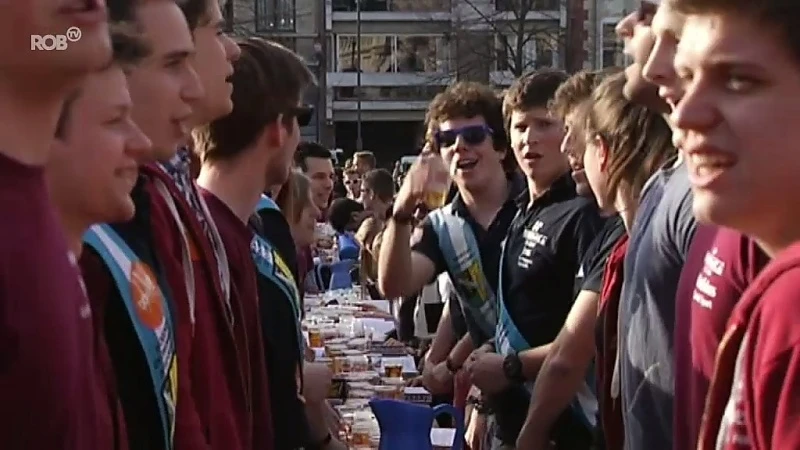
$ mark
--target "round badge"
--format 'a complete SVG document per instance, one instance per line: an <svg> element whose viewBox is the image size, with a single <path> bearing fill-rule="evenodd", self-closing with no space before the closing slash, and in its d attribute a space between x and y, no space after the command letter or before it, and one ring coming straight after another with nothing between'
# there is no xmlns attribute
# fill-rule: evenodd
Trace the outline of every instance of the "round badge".
<svg viewBox="0 0 800 450"><path fill-rule="evenodd" d="M149 328L154 330L161 326L164 321L164 300L155 275L149 266L140 262L133 262L131 270L131 278L132 282L131 287L133 300L139 319Z"/></svg>

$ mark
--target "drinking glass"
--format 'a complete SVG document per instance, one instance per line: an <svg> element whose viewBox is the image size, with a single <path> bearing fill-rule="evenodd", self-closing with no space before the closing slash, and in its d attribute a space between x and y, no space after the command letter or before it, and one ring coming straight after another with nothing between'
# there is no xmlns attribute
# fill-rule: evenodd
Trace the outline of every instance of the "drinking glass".
<svg viewBox="0 0 800 450"><path fill-rule="evenodd" d="M449 169L442 158L437 153L429 153L424 156L423 162L427 169L427 173L424 197L423 201L426 207L430 210L438 209L445 205L452 182Z"/></svg>

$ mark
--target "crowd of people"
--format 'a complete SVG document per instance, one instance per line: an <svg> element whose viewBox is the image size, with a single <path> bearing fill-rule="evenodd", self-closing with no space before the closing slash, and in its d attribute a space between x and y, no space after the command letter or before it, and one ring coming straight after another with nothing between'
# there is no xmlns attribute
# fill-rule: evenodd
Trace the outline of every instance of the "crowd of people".
<svg viewBox="0 0 800 450"><path fill-rule="evenodd" d="M0 250L0 447L11 449L283 450L344 449L340 418L328 400L333 375L327 364L317 362L302 333L303 297L333 288L329 269L335 261L353 261L352 280L374 299L402 299L396 339L422 345L419 377L411 381L465 411L466 444L471 450L608 449L800 449L800 228L792 194L800 187L800 154L790 151L800 128L792 125L793 110L800 113L800 4L795 0L645 0L615 28L632 62L626 68L574 73L541 68L519 77L502 95L480 82L456 82L434 98L427 110L424 148L409 169L379 170L374 153L358 152L340 168L324 145L300 141L300 127L309 124L313 111L301 101L316 81L299 55L272 41L253 37L236 42L227 35L217 0L39 0L0 2L0 22L7 34L0 47ZM30 51L30 36L60 33L78 25L82 36L62 51ZM436 311L415 330L405 312ZM440 192L443 177L452 182L450 192Z"/></svg>

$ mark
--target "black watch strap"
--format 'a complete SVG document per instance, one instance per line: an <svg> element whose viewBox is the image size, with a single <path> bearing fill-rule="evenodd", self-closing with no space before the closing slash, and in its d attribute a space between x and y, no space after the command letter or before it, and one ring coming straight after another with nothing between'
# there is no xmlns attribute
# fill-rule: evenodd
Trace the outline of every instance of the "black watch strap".
<svg viewBox="0 0 800 450"><path fill-rule="evenodd" d="M517 383L524 383L526 380L523 371L522 362L517 353L511 353L504 358L503 363L503 371L506 377L511 381Z"/></svg>

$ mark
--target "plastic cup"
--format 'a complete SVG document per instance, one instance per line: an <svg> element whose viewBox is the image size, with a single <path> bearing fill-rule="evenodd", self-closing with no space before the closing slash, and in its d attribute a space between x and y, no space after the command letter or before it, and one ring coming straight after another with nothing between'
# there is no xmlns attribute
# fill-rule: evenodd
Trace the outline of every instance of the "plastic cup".
<svg viewBox="0 0 800 450"><path fill-rule="evenodd" d="M424 163L426 164L428 170L423 201L426 207L430 210L438 209L445 205L452 182L449 171L441 157L435 154L432 154L425 157Z"/></svg>

